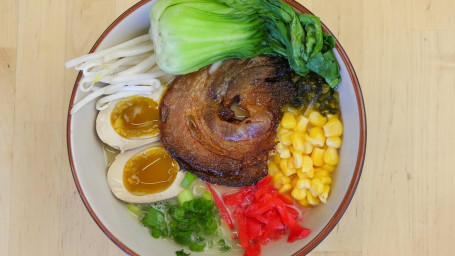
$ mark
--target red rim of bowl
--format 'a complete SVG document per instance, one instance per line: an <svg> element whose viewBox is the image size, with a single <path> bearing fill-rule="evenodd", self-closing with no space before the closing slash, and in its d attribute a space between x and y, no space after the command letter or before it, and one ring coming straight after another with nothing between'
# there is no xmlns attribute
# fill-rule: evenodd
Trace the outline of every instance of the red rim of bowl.
<svg viewBox="0 0 455 256"><path fill-rule="evenodd" d="M361 176L366 150L366 134L367 136L365 110L362 93L358 79L353 67L346 53L335 37L336 48L346 66L347 70L352 81L356 97L359 114L359 123L360 131L359 148L354 173L347 191L340 205L335 213L323 229L312 240L293 255L306 255L318 245L331 231L339 221L345 212L354 194ZM74 165L72 153L71 134L71 124L72 118L70 110L74 103L75 96L78 88L78 83L83 73L79 72L73 88L68 110L67 127L67 141L68 153L72 174L79 194L86 208L94 220L103 232L121 249L125 252L131 255L139 255L124 244L109 231L100 220L89 204L81 188ZM94 52L107 35L122 21L128 16L151 0L142 0L131 7L118 17L102 34L91 49L90 53ZM309 10L297 2L292 0L282 0L301 12L312 14ZM333 35L327 27L321 22L323 30Z"/></svg>

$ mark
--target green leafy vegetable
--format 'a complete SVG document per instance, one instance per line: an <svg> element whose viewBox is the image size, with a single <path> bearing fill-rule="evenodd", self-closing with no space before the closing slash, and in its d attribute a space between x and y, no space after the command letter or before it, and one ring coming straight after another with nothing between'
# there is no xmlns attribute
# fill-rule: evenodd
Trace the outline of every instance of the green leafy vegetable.
<svg viewBox="0 0 455 256"><path fill-rule="evenodd" d="M291 68L300 75L304 76L312 71L322 76L331 87L335 87L341 80L339 73L339 66L332 51L335 44L334 37L322 31L320 19L315 16L307 14L296 14L290 5L277 0L159 0L151 10L151 32L157 56L157 62L164 71L174 74L186 74L218 61L233 58L247 58L256 56L260 54L278 54L288 59Z"/></svg>

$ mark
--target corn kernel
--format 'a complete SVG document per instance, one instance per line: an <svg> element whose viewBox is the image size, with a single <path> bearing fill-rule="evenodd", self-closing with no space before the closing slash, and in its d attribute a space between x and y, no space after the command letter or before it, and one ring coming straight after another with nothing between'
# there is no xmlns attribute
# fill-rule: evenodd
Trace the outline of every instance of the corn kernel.
<svg viewBox="0 0 455 256"><path fill-rule="evenodd" d="M325 138L326 139L322 131L322 128L321 130L317 129L321 127L314 127L310 129L310 132L310 133L307 133L304 135L305 141L309 142L310 143L315 147L320 147L324 146L325 142ZM311 132L314 136L310 135ZM312 131L313 129L313 133Z"/></svg>
<svg viewBox="0 0 455 256"><path fill-rule="evenodd" d="M324 155L324 162L327 164L335 166L338 163L339 159L337 149L330 147L328 147L325 152Z"/></svg>
<svg viewBox="0 0 455 256"><path fill-rule="evenodd" d="M307 154L311 154L311 153L313 149L313 145L309 142L305 141L303 144L303 149L302 153Z"/></svg>
<svg viewBox="0 0 455 256"><path fill-rule="evenodd" d="M314 148L312 153L311 156L312 161L314 166L320 167L324 165L324 162L325 150L320 148Z"/></svg>
<svg viewBox="0 0 455 256"><path fill-rule="evenodd" d="M278 154L282 152L286 149L288 149L288 147L279 142L279 143L276 144L275 149Z"/></svg>
<svg viewBox="0 0 455 256"><path fill-rule="evenodd" d="M291 183L292 187L295 187L297 182L299 179L300 178L296 175L293 175L289 178L291 178Z"/></svg>
<svg viewBox="0 0 455 256"><path fill-rule="evenodd" d="M342 142L340 137L336 136L337 137L329 137L326 139L326 143L328 147L339 148L341 147L341 144Z"/></svg>
<svg viewBox="0 0 455 256"><path fill-rule="evenodd" d="M320 203L320 199L318 197L314 197L312 194L308 189L306 192L306 198L309 204L313 206L315 206L319 204Z"/></svg>
<svg viewBox="0 0 455 256"><path fill-rule="evenodd" d="M297 201L299 202L301 206L305 207L309 206L309 204L307 198L305 197L304 199L300 200Z"/></svg>
<svg viewBox="0 0 455 256"><path fill-rule="evenodd" d="M294 115L292 113L286 112L283 116L281 120L281 126L287 129L293 129L296 125L296 121Z"/></svg>
<svg viewBox="0 0 455 256"><path fill-rule="evenodd" d="M286 159L291 157L291 153L290 153L289 149L286 149L282 151L279 156L281 157L279 158Z"/></svg>
<svg viewBox="0 0 455 256"><path fill-rule="evenodd" d="M272 182L275 183L285 175L280 171L276 172L272 175Z"/></svg>
<svg viewBox="0 0 455 256"><path fill-rule="evenodd" d="M309 118L309 123L313 125L313 126L317 126L320 127L327 123L327 118L323 116L317 111L314 111L310 113Z"/></svg>
<svg viewBox="0 0 455 256"><path fill-rule="evenodd" d="M278 189L279 193L286 193L286 192L291 190L292 189L292 185L290 184L283 184L279 190Z"/></svg>
<svg viewBox="0 0 455 256"><path fill-rule="evenodd" d="M322 177L330 177L330 175L328 171L320 168L316 168L315 171L315 177L321 178Z"/></svg>
<svg viewBox="0 0 455 256"><path fill-rule="evenodd" d="M299 170L298 169L297 174L300 179L306 178L310 178L310 179L314 178L314 168L311 168L311 169L305 172L303 170Z"/></svg>
<svg viewBox="0 0 455 256"><path fill-rule="evenodd" d="M278 153L273 156L273 161L275 164L279 164L279 163L281 159L280 154Z"/></svg>
<svg viewBox="0 0 455 256"><path fill-rule="evenodd" d="M319 198L321 202L326 203L327 201L328 196L330 191L330 187L329 185L325 185L323 191L319 196Z"/></svg>
<svg viewBox="0 0 455 256"><path fill-rule="evenodd" d="M302 172L309 172L313 167L313 161L311 157L307 155L303 155L302 158Z"/></svg>
<svg viewBox="0 0 455 256"><path fill-rule="evenodd" d="M294 166L296 168L301 168L303 165L303 156L302 152L296 150L292 153Z"/></svg>
<svg viewBox="0 0 455 256"><path fill-rule="evenodd" d="M331 165L325 164L322 166L322 169L326 170L330 173L334 173L333 172L335 169L335 167Z"/></svg>
<svg viewBox="0 0 455 256"><path fill-rule="evenodd" d="M293 169L295 169L294 160L294 159L291 155L291 157L287 159L287 164L288 168Z"/></svg>
<svg viewBox="0 0 455 256"><path fill-rule="evenodd" d="M311 183L310 179L306 178L302 178L304 179L298 179L295 185L296 188L301 189L309 189L311 187Z"/></svg>
<svg viewBox="0 0 455 256"><path fill-rule="evenodd" d="M326 176L322 177L319 177L325 186L326 185L330 185L332 182L332 180L330 176Z"/></svg>
<svg viewBox="0 0 455 256"><path fill-rule="evenodd" d="M299 151L303 151L304 149L304 137L302 133L298 132L294 132L291 136L291 142L294 149Z"/></svg>
<svg viewBox="0 0 455 256"><path fill-rule="evenodd" d="M293 170L292 169L288 167L288 159L284 158L282 159L281 160L279 165L282 172L285 176L289 176L293 174L294 173L295 173L295 169L293 173Z"/></svg>
<svg viewBox="0 0 455 256"><path fill-rule="evenodd" d="M308 122L309 122L308 118L305 117L301 115L299 117L298 115L296 122L296 126L294 128L295 131L298 132L305 132L307 128Z"/></svg>
<svg viewBox="0 0 455 256"><path fill-rule="evenodd" d="M327 115L328 120L330 120L334 118L338 118L338 115L334 114L336 115L330 114Z"/></svg>
<svg viewBox="0 0 455 256"><path fill-rule="evenodd" d="M274 183L275 187L278 188L279 188L285 184L290 184L290 178L286 176L282 176L275 182Z"/></svg>
<svg viewBox="0 0 455 256"><path fill-rule="evenodd" d="M295 188L294 188L291 193L291 196L297 200L301 200L305 198L307 195L306 190Z"/></svg>
<svg viewBox="0 0 455 256"><path fill-rule="evenodd" d="M288 131L290 132L284 133L278 136L278 139L280 143L286 146L287 146L291 145L292 141L291 142L291 137L293 133L294 132Z"/></svg>
<svg viewBox="0 0 455 256"><path fill-rule="evenodd" d="M293 146L289 146L289 150L291 154L292 155L295 150Z"/></svg>
<svg viewBox="0 0 455 256"><path fill-rule="evenodd" d="M280 124L277 129L277 136L280 136L289 132L291 132L291 130L283 128Z"/></svg>
<svg viewBox="0 0 455 256"><path fill-rule="evenodd" d="M312 127L308 132L309 136L313 138L324 137L325 137L324 132L324 130L320 127Z"/></svg>
<svg viewBox="0 0 455 256"><path fill-rule="evenodd" d="M343 126L341 122L338 118L334 118L330 120L323 126L324 132L326 137L330 137L341 136L343 133Z"/></svg>
<svg viewBox="0 0 455 256"><path fill-rule="evenodd" d="M315 178L311 180L311 183L310 190L313 196L316 197L322 193L324 188L324 185L321 179L319 178Z"/></svg>
<svg viewBox="0 0 455 256"><path fill-rule="evenodd" d="M268 175L272 175L271 176L276 172L280 170L279 169L277 165L273 162L269 162L271 163L268 163Z"/></svg>

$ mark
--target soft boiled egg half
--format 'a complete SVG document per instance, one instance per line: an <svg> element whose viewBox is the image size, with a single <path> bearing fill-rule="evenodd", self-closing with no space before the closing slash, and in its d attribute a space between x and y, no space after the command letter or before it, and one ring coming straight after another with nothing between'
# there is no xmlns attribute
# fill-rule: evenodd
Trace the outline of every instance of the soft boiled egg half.
<svg viewBox="0 0 455 256"><path fill-rule="evenodd" d="M121 152L148 144L159 140L159 103L164 90L162 86L150 95L144 96L134 96L111 102L107 108L99 111L96 121L96 130L99 137L103 142L112 147L121 151Z"/></svg>
<svg viewBox="0 0 455 256"><path fill-rule="evenodd" d="M109 168L107 176L108 185L115 196L122 201L133 203L148 203L163 200L177 196L183 189L180 184L185 175L180 169L178 164L172 157L168 151L159 143L145 146L119 154Z"/></svg>

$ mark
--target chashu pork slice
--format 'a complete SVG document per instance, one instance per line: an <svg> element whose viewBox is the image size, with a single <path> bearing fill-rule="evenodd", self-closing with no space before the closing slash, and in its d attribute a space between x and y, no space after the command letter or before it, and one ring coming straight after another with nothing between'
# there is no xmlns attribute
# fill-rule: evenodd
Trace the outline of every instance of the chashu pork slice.
<svg viewBox="0 0 455 256"><path fill-rule="evenodd" d="M289 78L291 71L286 60L280 57L268 56L260 56L249 59L233 59L225 61L210 75L208 66L197 71L186 75L178 76L170 85L161 102L160 129L162 143L178 161L182 168L193 173L207 182L231 186L244 186L254 184L267 174L267 164L268 152L273 149L276 143L274 140L281 113L279 109L296 95L296 91ZM233 110L233 105L237 105L246 115L242 120Z"/></svg>

